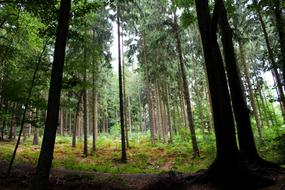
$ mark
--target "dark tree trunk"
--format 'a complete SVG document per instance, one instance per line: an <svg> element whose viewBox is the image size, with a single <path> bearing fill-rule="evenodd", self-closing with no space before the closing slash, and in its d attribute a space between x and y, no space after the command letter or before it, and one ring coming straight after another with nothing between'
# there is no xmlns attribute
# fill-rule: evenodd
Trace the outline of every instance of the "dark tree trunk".
<svg viewBox="0 0 285 190"><path fill-rule="evenodd" d="M37 190L48 189L48 184L50 171L53 157L53 153L56 135L58 120L60 100L61 89L62 85L62 78L64 62L67 37L68 31L70 12L71 4L71 0L61 0L56 39L54 57L54 62L53 62L51 78L48 102L47 116L41 150L36 171L36 173L32 182L32 189Z"/></svg>
<svg viewBox="0 0 285 190"><path fill-rule="evenodd" d="M190 100L190 96L187 79L185 67L185 60L183 59L183 55L182 50L180 37L179 30L177 22L177 20L176 9L173 13L174 17L174 29L177 46L178 55L179 55L180 70L182 77L183 91L186 104L187 115L188 121L188 126L190 130L191 134L192 145L193 151L193 155L194 157L197 156L199 157L199 150L197 141L196 136L194 123L192 113L191 103Z"/></svg>
<svg viewBox="0 0 285 190"><path fill-rule="evenodd" d="M244 173L245 167L240 156L237 146L237 143L235 135L235 128L229 93L224 69L223 65L223 61L217 41L216 32L212 27L211 18L208 4L208 0L195 0L199 26L203 47L205 60L212 103L216 139L217 153L216 160L209 170L209 174L215 178L214 182L219 184L224 189L232 189L234 185L235 189L237 189L239 185L242 186L241 179Z"/></svg>
<svg viewBox="0 0 285 190"><path fill-rule="evenodd" d="M120 13L119 2L117 5L117 22L118 28L117 32L118 38L118 56L119 74L119 90L120 108L120 115L121 133L121 147L122 145L121 160L123 162L127 162L126 147L125 130L124 111L123 92L122 79L122 75L121 56L121 50L120 27Z"/></svg>
<svg viewBox="0 0 285 190"><path fill-rule="evenodd" d="M124 113L125 129L125 135L126 143L126 147L129 148L129 135L128 137L129 128L131 128L131 126L128 126L128 122L126 121L128 121L127 112L128 107L127 102L126 90L126 86L125 69L124 56L124 52L123 45L121 50L122 60L122 76L123 74L122 78L123 94L124 109ZM124 42L123 38L123 34L122 37L122 43Z"/></svg>
<svg viewBox="0 0 285 190"><path fill-rule="evenodd" d="M256 148L253 134L250 121L249 110L247 107L242 89L240 78L237 66L236 56L235 55L232 35L232 31L228 22L227 13L224 4L223 0L216 0L215 10L218 15L219 13L219 23L221 31L224 54L226 66L226 71L227 71L231 97L235 119L237 124L238 136L239 144L241 153L247 161L252 161L254 162L260 159L259 158Z"/></svg>

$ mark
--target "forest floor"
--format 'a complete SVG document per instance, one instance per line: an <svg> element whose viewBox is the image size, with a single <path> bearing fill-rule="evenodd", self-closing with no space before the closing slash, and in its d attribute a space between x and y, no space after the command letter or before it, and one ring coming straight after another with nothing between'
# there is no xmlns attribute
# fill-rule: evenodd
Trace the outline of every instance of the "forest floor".
<svg viewBox="0 0 285 190"><path fill-rule="evenodd" d="M194 174L186 174L173 172L169 172L158 174L115 174L96 172L77 171L62 169L52 169L49 189L54 190L69 190L78 189L83 190L100 189L109 190L107 189L122 190L142 190L155 189L159 190L170 189L208 190L213 190L214 188L209 184L191 184L187 185L187 179L192 179L199 175L198 173ZM0 161L0 184L1 190L26 190L30 189L32 177L35 171L35 166L28 164L19 164L14 167L9 178L4 177L8 167L8 161ZM285 190L285 174L281 175L262 176L268 179L270 179L274 182L271 186L262 188L259 190Z"/></svg>
<svg viewBox="0 0 285 190"><path fill-rule="evenodd" d="M102 133L97 143L97 149L95 154L91 154L86 158L82 156L83 143L79 141L76 148L71 148L71 137L57 137L54 153L53 167L51 177L51 189L155 189L183 189L181 185L185 188L194 190L205 189L209 190L214 189L209 185L188 185L189 179L193 179L196 177L213 162L215 155L214 139L211 135L206 138L198 137L200 148L201 158L193 158L192 153L191 144L188 139L175 139L174 145L159 143L152 145L147 141L148 137L143 134L141 136L133 135L130 136L130 147L127 151L128 163L120 163L120 137ZM32 145L32 139L28 139L24 142L21 142L17 154L12 172L10 178L4 178L5 173L15 145L15 141L0 142L0 190L29 189L32 176L34 173L40 149L40 145ZM272 137L266 142L266 146L258 146L260 153L266 160L284 164L284 148L283 144L284 138L278 138ZM274 185L262 189L267 190L285 190L285 175L268 175L264 177L274 181Z"/></svg>

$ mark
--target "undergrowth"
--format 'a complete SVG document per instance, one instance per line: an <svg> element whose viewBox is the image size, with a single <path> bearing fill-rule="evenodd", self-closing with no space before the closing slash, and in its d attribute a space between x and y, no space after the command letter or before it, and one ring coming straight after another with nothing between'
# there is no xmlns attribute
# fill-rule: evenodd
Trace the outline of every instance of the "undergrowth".
<svg viewBox="0 0 285 190"><path fill-rule="evenodd" d="M124 173L158 173L170 171L193 173L201 169L206 169L212 162L215 158L215 140L214 135L204 135L198 134L198 139L201 157L197 158L192 158L192 149L190 139L177 136L174 139L174 144L161 143L156 139L156 145L151 145L149 141L149 135L142 133L133 133L129 135L129 142L130 146L127 151L128 162L125 164L120 162L121 151L120 148L120 136L113 134L100 134L96 146L97 148L94 154L91 150L92 138L89 139L89 155L87 158L83 157L83 142L78 139L76 148L71 148L71 137L67 136L57 136L54 154L54 159L52 164L53 168L62 168L74 170L88 171L92 171L117 174ZM284 129L269 128L264 129L265 143L264 145L257 144L261 156L268 160L284 164L285 147L284 140ZM35 165L39 155L40 145L32 145L32 139L28 139L21 143L18 150L15 163L27 163ZM4 160L9 161L12 154L15 142L0 142L0 160Z"/></svg>

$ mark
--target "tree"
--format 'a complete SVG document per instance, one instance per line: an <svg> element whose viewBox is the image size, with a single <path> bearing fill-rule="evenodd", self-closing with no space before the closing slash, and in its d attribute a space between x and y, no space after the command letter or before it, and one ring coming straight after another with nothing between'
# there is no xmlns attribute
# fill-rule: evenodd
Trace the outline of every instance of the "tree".
<svg viewBox="0 0 285 190"><path fill-rule="evenodd" d="M118 28L117 32L118 38L118 54L119 76L119 89L120 107L120 115L121 133L121 146L122 151L121 160L123 162L127 162L126 151L126 147L125 142L126 144L125 135L125 126L124 115L124 111L123 92L122 80L121 61L121 51L120 26L120 6L118 2L117 7L117 22Z"/></svg>
<svg viewBox="0 0 285 190"><path fill-rule="evenodd" d="M235 189L240 189L245 179L245 166L240 156L236 141L234 123L230 100L225 73L223 66L223 61L217 41L216 32L213 27L215 24L211 18L208 4L208 0L195 0L198 19L198 22L201 36L208 78L213 111L214 123L216 138L217 153L215 162L212 165L209 170L210 177L216 178L216 183L222 186L223 189L229 188L233 188L233 183ZM215 18L215 14L213 18Z"/></svg>
<svg viewBox="0 0 285 190"><path fill-rule="evenodd" d="M44 133L41 150L35 175L33 179L32 185L32 189L48 189L48 182L53 156L53 152L56 134L58 118L60 99L61 90L62 84L62 78L64 62L65 52L68 30L71 5L71 0L61 0L60 7L58 22L54 55L54 59L51 78L49 94L48 103L47 116Z"/></svg>
<svg viewBox="0 0 285 190"><path fill-rule="evenodd" d="M183 57L181 45L181 42L179 34L179 30L177 22L176 7L174 11L173 10L174 22L174 29L177 46L178 55L179 55L180 70L182 77L183 88L183 92L186 104L187 114L189 128L191 133L192 145L194 153L194 157L197 156L199 157L199 151L196 137L194 123L192 114L192 110L191 106L189 90L186 74L185 67L185 63Z"/></svg>

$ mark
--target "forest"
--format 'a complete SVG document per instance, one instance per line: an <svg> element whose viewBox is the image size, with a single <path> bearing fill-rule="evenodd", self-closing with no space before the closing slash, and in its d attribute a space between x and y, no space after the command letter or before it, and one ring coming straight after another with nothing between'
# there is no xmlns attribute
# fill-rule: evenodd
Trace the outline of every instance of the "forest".
<svg viewBox="0 0 285 190"><path fill-rule="evenodd" d="M194 189L251 190L260 189L285 190L285 1L280 0L35 0L0 0L0 189L10 190L25 189L39 190L56 189L123 189L162 189Z"/></svg>

